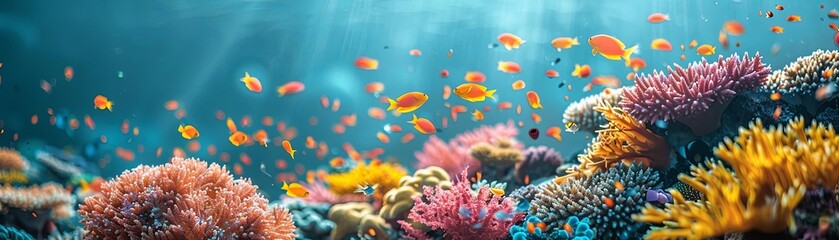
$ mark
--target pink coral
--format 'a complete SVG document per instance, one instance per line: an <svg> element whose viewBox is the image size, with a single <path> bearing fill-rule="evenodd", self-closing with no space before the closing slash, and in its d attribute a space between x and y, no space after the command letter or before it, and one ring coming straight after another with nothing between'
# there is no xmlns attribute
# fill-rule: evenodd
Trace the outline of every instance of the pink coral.
<svg viewBox="0 0 839 240"><path fill-rule="evenodd" d="M704 135L718 128L720 115L734 95L740 92L754 90L765 81L770 72L769 67L762 63L760 55L756 54L754 58L750 58L746 53L742 59L735 54L727 58L719 57L717 62L709 63L704 59L698 63L691 63L686 69L676 64L674 69L668 66L668 73L654 71L652 75L641 74L636 79L636 86L625 90L621 102L621 106L628 111L637 119L646 123L651 123L657 120L678 120L688 125L698 135Z"/></svg>
<svg viewBox="0 0 839 240"><path fill-rule="evenodd" d="M423 197L414 198L414 206L409 213L408 218L426 226L433 230L445 230L444 238L449 239L501 239L506 237L511 226L523 218L524 213L516 213L511 217L498 217L498 215L513 213L514 202L508 198L492 194L487 187L483 187L478 190L477 195L473 195L467 176L467 168L461 172L459 181L449 190L445 190L440 187L424 187ZM398 222L406 232L408 239L428 239L426 232L405 221Z"/></svg>
<svg viewBox="0 0 839 240"><path fill-rule="evenodd" d="M338 196L326 187L324 183L319 181L311 183L303 183L304 187L309 191L309 195L302 199L303 201L317 203L328 203L331 205L350 202L364 202L368 200L368 197L361 194L347 194ZM289 198L285 198L292 201L295 199Z"/></svg>
<svg viewBox="0 0 839 240"><path fill-rule="evenodd" d="M475 144L480 143L492 143L497 139L510 140L514 140L518 133L518 129L514 126L512 121L508 121L507 124L497 124L494 126L482 126L470 132L463 133L456 136L447 143L435 136L431 136L425 143L421 152L414 152L418 162L417 168L425 168L431 166L437 166L443 168L450 176L454 176L467 167L474 169L470 174L480 170L480 162L471 156L470 148ZM514 149L522 150L523 146L518 141L512 141Z"/></svg>

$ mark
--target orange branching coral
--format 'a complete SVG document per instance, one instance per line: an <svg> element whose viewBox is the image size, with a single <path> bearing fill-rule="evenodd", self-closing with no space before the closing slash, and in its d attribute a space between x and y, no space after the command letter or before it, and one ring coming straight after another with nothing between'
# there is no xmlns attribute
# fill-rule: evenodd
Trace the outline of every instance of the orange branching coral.
<svg viewBox="0 0 839 240"><path fill-rule="evenodd" d="M799 118L782 127L771 127L764 130L762 122L758 120L746 129L741 128L737 140L725 139L716 150L716 155L730 164L734 172L726 168L719 162L708 162L706 167L693 167L692 176L681 175L680 179L706 196L704 201L686 201L678 191L670 190L676 202L663 209L659 209L653 206L647 206L640 215L634 216L635 221L655 223L665 223L667 227L654 230L647 235L646 239L702 239L722 235L728 232L755 230L763 232L779 232L788 227L795 207L801 200L807 188L815 188L825 186L835 186L839 181L839 175L835 174L839 167L839 138L831 125L826 126L813 122L806 130L803 118Z"/></svg>
<svg viewBox="0 0 839 240"><path fill-rule="evenodd" d="M291 216L285 208L268 208L268 200L257 192L257 187L251 184L250 180L234 179L226 169L216 164L209 165L205 162L195 159L173 158L171 163L156 167L140 166L117 177L113 180L103 184L101 194L86 198L79 211L86 231L85 239L280 239L287 240L294 239L295 235Z"/></svg>
<svg viewBox="0 0 839 240"><path fill-rule="evenodd" d="M358 189L358 184L363 185L366 183L372 185L379 184L375 191L375 195L380 198L388 191L397 187L401 178L406 175L406 171L397 164L391 163L373 164L367 165L363 163L359 163L357 167L345 173L329 174L325 180L332 192L340 195L347 194L351 194Z"/></svg>
<svg viewBox="0 0 839 240"><path fill-rule="evenodd" d="M602 114L609 123L602 129L596 131L598 135L589 146L585 153L578 156L580 165L567 169L568 174L555 180L558 184L571 177L589 176L593 173L612 166L620 162L626 163L639 162L645 165L658 168L668 166L670 162L669 154L670 146L663 138L648 130L644 124L639 122L620 107L613 107L608 102L602 101L594 109Z"/></svg>
<svg viewBox="0 0 839 240"><path fill-rule="evenodd" d="M0 169L21 170L25 169L28 165L19 152L13 149L2 147L0 147Z"/></svg>
<svg viewBox="0 0 839 240"><path fill-rule="evenodd" d="M53 218L58 219L65 219L72 216L72 210L68 211L75 202L73 198L68 191L58 184L52 183L48 183L38 186L32 186L24 188L17 188L7 185L0 187L0 209L4 209L10 207L21 209L27 211L46 209L51 209L53 213Z"/></svg>

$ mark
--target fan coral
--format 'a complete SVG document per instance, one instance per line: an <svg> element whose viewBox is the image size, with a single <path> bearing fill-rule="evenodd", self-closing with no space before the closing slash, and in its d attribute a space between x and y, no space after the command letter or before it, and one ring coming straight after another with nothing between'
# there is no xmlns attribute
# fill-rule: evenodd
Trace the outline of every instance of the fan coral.
<svg viewBox="0 0 839 240"><path fill-rule="evenodd" d="M425 187L423 191L423 197L414 198L414 205L409 214L408 218L427 226L432 230L445 230L445 239L499 239L508 236L508 229L516 222L523 218L523 214L517 213L507 219L498 217L499 213L512 213L515 204L512 200L492 194L488 188L481 188L474 196L471 190L469 181L467 179L467 169L464 169L458 182L449 190L445 190L440 187ZM427 239L426 231L414 228L411 224L405 221L398 221L410 239Z"/></svg>
<svg viewBox="0 0 839 240"><path fill-rule="evenodd" d="M839 167L839 140L832 126L826 126L813 122L806 130L803 118L798 118L785 126L771 127L765 130L760 119L750 124L749 129L741 128L739 135L735 141L727 138L714 150L717 156L731 165L733 172L727 169L718 162L706 162L708 166L694 167L691 176L681 175L680 179L705 195L705 201L689 202L677 191L670 190L676 203L661 209L649 206L634 218L639 221L654 223L669 222L668 227L651 231L646 239L678 238L705 238L722 235L727 232L756 230L761 232L774 233L782 231L789 225L795 207L803 197L806 189L824 186L833 186L839 183L839 175L835 174Z"/></svg>
<svg viewBox="0 0 839 240"><path fill-rule="evenodd" d="M508 121L507 124L497 124L494 126L482 126L469 132L460 134L452 139L447 143L435 136L432 136L424 143L422 152L414 152L418 162L417 168L423 168L431 166L438 166L444 169L451 176L457 175L460 171L469 167L474 170L469 174L480 171L480 163L470 155L470 148L477 143L491 143L501 139L510 141L515 149L521 150L524 147L514 139L518 134L518 129L514 126L512 121Z"/></svg>
<svg viewBox="0 0 839 240"><path fill-rule="evenodd" d="M280 208L269 209L267 200L257 192L257 187L251 184L250 180L234 179L226 168L194 159L173 158L170 163L161 166L153 167L142 165L130 171L126 171L111 181L102 184L102 192L98 195L87 198L78 212L82 217L82 222L86 231L85 239L148 239L152 238L179 239L294 239L295 229L288 211Z"/></svg>
<svg viewBox="0 0 839 240"><path fill-rule="evenodd" d="M652 123L658 120L670 121L677 120L684 123L690 127L697 136L706 135L719 127L721 114L736 93L753 90L762 84L771 70L762 63L760 55L756 54L754 58L749 58L747 53L742 59L736 54L727 58L719 57L716 63L708 63L704 58L701 62L689 64L686 69L675 64L675 69L668 67L669 75L662 72L654 71L652 75L641 74L636 77L636 86L625 90L622 97L621 106L642 122Z"/></svg>
<svg viewBox="0 0 839 240"><path fill-rule="evenodd" d="M335 223L327 219L326 218L331 205L326 203L308 203L295 199L293 200L282 204L282 206L290 211L294 225L297 227L297 240L314 239L325 239L335 227Z"/></svg>
<svg viewBox="0 0 839 240"><path fill-rule="evenodd" d="M13 170L21 171L28 167L26 160L21 156L19 152L13 149L2 147L0 147L0 169Z"/></svg>
<svg viewBox="0 0 839 240"><path fill-rule="evenodd" d="M0 225L0 239L9 240L35 240L32 236L25 232L19 229L9 226Z"/></svg>
<svg viewBox="0 0 839 240"><path fill-rule="evenodd" d="M568 175L557 178L555 182L562 182L569 178L589 175L602 169L608 168L618 163L640 162L646 166L651 166L657 168L662 168L670 165L670 146L662 137L652 132L622 109L610 105L605 102L593 109L602 113L609 123L606 129L598 130L598 135L589 146L585 153L578 156L580 165L567 169Z"/></svg>
<svg viewBox="0 0 839 240"><path fill-rule="evenodd" d="M411 176L406 176L399 180L399 187L388 191L385 195L383 205L379 213L379 215L388 220L395 219L400 219L404 218L403 214L414 206L414 198L422 196L421 188L426 187L439 187L445 190L450 189L452 185L448 174L441 168L433 166L418 170Z"/></svg>
<svg viewBox="0 0 839 240"><path fill-rule="evenodd" d="M516 165L515 177L517 181L524 183L526 177L533 180L553 175L556 168L563 164L563 157L552 148L544 146L539 146L537 147L529 147L523 151L524 159L525 160Z"/></svg>
<svg viewBox="0 0 839 240"><path fill-rule="evenodd" d="M565 110L563 114L563 123L576 122L580 130L584 130L593 132L602 128L601 126L607 124L606 120L601 113L593 110L593 109L599 102L604 101L616 106L620 103L623 88L613 89L606 88L599 94L586 97L576 102L571 103Z"/></svg>
<svg viewBox="0 0 839 240"><path fill-rule="evenodd" d="M332 192L339 195L352 194L361 185L368 183L372 185L379 184L375 192L375 196L379 198L386 192L397 187L400 179L406 175L405 170L401 168L398 164L392 163L375 164L367 165L363 163L359 163L357 167L345 173L340 173L330 174L326 177L325 181Z"/></svg>
<svg viewBox="0 0 839 240"><path fill-rule="evenodd" d="M605 171L599 171L587 177L572 178L560 184L550 182L542 187L540 192L532 202L531 213L545 222L550 230L560 228L564 225L563 220L572 216L586 217L592 220L592 226L602 239L625 239L634 235L643 225L631 219L631 215L640 211L646 200L642 194L645 190L658 187L659 183L658 173L649 168L645 168L638 164L627 166L622 163ZM622 183L623 190L618 189L616 182Z"/></svg>
<svg viewBox="0 0 839 240"><path fill-rule="evenodd" d="M388 233L391 231L391 226L386 223L384 219L374 214L374 209L370 204L364 203L351 202L333 206L329 211L328 218L335 222L336 226L330 235L330 239L342 239L351 233L355 232L358 237L373 237L378 240L385 240L390 238Z"/></svg>
<svg viewBox="0 0 839 240"><path fill-rule="evenodd" d="M801 95L812 94L823 84L832 82L839 83L839 74L831 74L826 78L825 71L834 71L839 68L839 51L833 50L830 51L818 50L808 56L800 57L794 62L789 63L781 70L777 70L772 73L762 87L761 90L765 92L779 92L784 94Z"/></svg>

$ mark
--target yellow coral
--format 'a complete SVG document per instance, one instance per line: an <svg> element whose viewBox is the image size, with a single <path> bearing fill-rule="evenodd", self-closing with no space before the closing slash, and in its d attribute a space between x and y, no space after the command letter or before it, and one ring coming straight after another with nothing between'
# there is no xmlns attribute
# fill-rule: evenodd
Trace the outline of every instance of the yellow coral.
<svg viewBox="0 0 839 240"><path fill-rule="evenodd" d="M522 162L524 158L520 150L513 148L512 144L505 140L499 140L494 144L481 142L474 145L470 148L470 152L473 157L481 162L482 166L510 166Z"/></svg>
<svg viewBox="0 0 839 240"><path fill-rule="evenodd" d="M397 187L401 178L406 175L406 171L397 164L389 163L375 164L367 165L363 163L359 163L357 167L345 173L330 174L326 177L325 181L328 185L331 191L339 195L351 194L358 189L358 185L368 183L371 185L379 184L374 194L380 198L383 194L392 189Z"/></svg>
<svg viewBox="0 0 839 240"><path fill-rule="evenodd" d="M0 170L0 183L4 184L9 183L24 183L24 184L28 182L28 177L20 171L14 170Z"/></svg>
<svg viewBox="0 0 839 240"><path fill-rule="evenodd" d="M701 239L722 235L728 232L756 230L764 232L780 232L789 226L794 209L801 199L807 188L836 185L839 180L839 175L834 174L839 168L839 140L832 126L825 126L814 122L806 130L803 118L798 118L784 127L764 129L762 122L758 120L746 129L741 128L738 138L733 141L727 138L716 150L716 155L730 164L736 173L727 169L717 162L707 162L708 167L694 167L691 178L682 174L679 179L706 195L705 201L696 202L686 201L678 191L671 190L675 203L669 205L663 210L649 205L633 218L637 221L656 223L665 223L667 227L653 230L645 238L650 239L674 239L678 238Z"/></svg>
<svg viewBox="0 0 839 240"><path fill-rule="evenodd" d="M669 165L669 157L670 148L668 144L663 138L648 130L644 124L639 122L628 113L619 107L614 107L606 101L601 101L594 109L602 114L609 123L602 129L596 131L598 135L589 146L585 153L578 156L579 165L566 170L567 175L557 178L555 182L560 183L568 178L580 176L588 176L595 172L602 170L620 162L626 163L637 162L643 163L645 166L664 167Z"/></svg>

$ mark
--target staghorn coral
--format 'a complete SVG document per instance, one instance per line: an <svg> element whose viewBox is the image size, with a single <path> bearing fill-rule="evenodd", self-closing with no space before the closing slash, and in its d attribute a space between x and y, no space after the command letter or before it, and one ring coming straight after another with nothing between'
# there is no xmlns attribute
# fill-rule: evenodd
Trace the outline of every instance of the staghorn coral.
<svg viewBox="0 0 839 240"><path fill-rule="evenodd" d="M34 240L35 238L23 231L14 227L8 226L0 225L0 239L9 240Z"/></svg>
<svg viewBox="0 0 839 240"><path fill-rule="evenodd" d="M635 232L641 228L643 224L633 221L630 216L638 212L646 201L642 194L645 190L658 187L659 183L658 173L649 168L645 168L638 163L628 166L620 164L605 171L598 171L587 177L573 178L559 184L550 182L542 187L536 197L531 203L530 213L545 222L549 229L561 229L565 219L575 216L591 219L591 224L598 236L604 239L625 239L629 237L634 237ZM610 208L605 202L607 198L613 202L614 206ZM623 190L619 190L615 182L620 182L623 186Z"/></svg>
<svg viewBox="0 0 839 240"><path fill-rule="evenodd" d="M328 218L334 222L336 226L330 235L330 239L342 239L354 232L359 238L366 237L373 237L378 240L383 240L390 239L389 233L392 227L382 218L374 214L373 206L367 203L351 202L335 205L329 211Z"/></svg>
<svg viewBox="0 0 839 240"><path fill-rule="evenodd" d="M257 192L257 187L248 180L236 179L223 167L194 159L173 158L170 163L161 166L151 167L142 165L130 171L126 171L111 181L102 184L102 192L85 200L78 212L82 217L82 222L86 231L85 239L240 239L293 239L295 229L288 211L280 208L269 209L268 201Z"/></svg>
<svg viewBox="0 0 839 240"><path fill-rule="evenodd" d="M618 163L640 162L646 166L651 166L657 168L663 168L670 165L670 146L663 138L647 129L643 124L637 121L624 110L605 103L593 109L602 113L609 123L606 129L598 130L598 135L584 152L577 157L581 165L566 169L567 175L557 178L555 182L561 182L567 179L582 176L587 176Z"/></svg>
<svg viewBox="0 0 839 240"><path fill-rule="evenodd" d="M407 218L415 221L420 224L427 226L432 230L443 230L445 239L499 239L508 236L508 229L516 222L523 218L523 214L517 212L509 219L499 219L495 213L512 213L515 203L510 199L492 194L488 188L482 188L473 196L467 176L468 169L464 169L458 182L449 190L445 190L440 187L424 187L423 192L423 197L414 198L414 205ZM428 239L425 229L418 229L411 223L404 221L398 222L406 232L409 239ZM464 211L470 213L464 216Z"/></svg>
<svg viewBox="0 0 839 240"><path fill-rule="evenodd" d="M601 126L606 124L607 122L600 112L594 111L593 109L599 102L604 101L609 102L609 104L617 106L621 99L621 95L625 88L611 89L607 88L600 93L583 98L576 102L571 103L565 110L563 114L563 123L576 122L580 130L582 130L594 132L602 128Z"/></svg>
<svg viewBox="0 0 839 240"><path fill-rule="evenodd" d="M25 159L21 156L19 152L15 150L10 148L0 147L0 169L13 170L17 171L21 171L27 168L28 164Z"/></svg>
<svg viewBox="0 0 839 240"><path fill-rule="evenodd" d="M651 231L646 239L681 238L697 239L719 236L732 231L746 232L752 230L767 233L780 232L789 226L795 206L803 199L806 188L814 189L823 186L835 186L839 181L839 175L834 173L839 169L839 138L831 125L827 126L813 122L807 129L802 117L785 124L764 129L760 119L750 124L748 128L741 128L739 136L734 140L727 138L715 149L715 154L730 165L734 171L725 168L721 163L714 161L705 162L707 166L694 167L690 176L682 175L678 178L705 195L705 201L696 202L686 201L678 191L671 190L675 203L662 210L649 206L633 219L640 221L654 223L666 223L667 227Z"/></svg>
<svg viewBox="0 0 839 240"><path fill-rule="evenodd" d="M719 127L721 114L736 93L754 90L764 82L770 71L769 67L764 65L759 54L750 59L747 53L742 59L736 54L726 58L719 56L717 63L709 63L703 58L701 62L689 64L687 69L675 64L675 68L668 67L668 73L654 71L652 75L641 74L636 77L636 87L626 89L623 93L620 105L629 112L637 119L646 123L652 123L658 120L670 121L677 120L686 124L693 130L694 134L701 136L712 132Z"/></svg>
<svg viewBox="0 0 839 240"><path fill-rule="evenodd" d="M517 181L524 183L527 176L531 181L532 180L550 176L555 173L555 169L563 164L563 157L555 150L546 146L539 146L537 147L529 147L523 151L524 160L515 166L515 177Z"/></svg>
<svg viewBox="0 0 839 240"><path fill-rule="evenodd" d="M839 74L832 74L827 78L824 77L824 71L836 71L839 67L839 51L833 50L828 51L822 50L816 50L811 55L797 58L797 60L788 64L781 70L773 71L766 81L762 86L760 90L764 92L779 92L783 94L800 95L812 94L822 85L830 82L839 84Z"/></svg>
<svg viewBox="0 0 839 240"><path fill-rule="evenodd" d="M422 152L415 152L415 156L418 161L417 168L423 168L431 166L437 166L443 168L451 176L459 174L459 172L467 167L471 169L470 175L480 170L481 164L470 155L470 148L477 143L491 143L499 139L511 141L514 149L522 150L523 146L514 139L518 134L518 129L514 126L512 121L509 121L505 124L497 124L493 126L482 126L469 132L463 133L456 136L448 142L443 141L436 136L432 136L424 143Z"/></svg>
<svg viewBox="0 0 839 240"><path fill-rule="evenodd" d="M448 174L440 167L433 166L418 170L411 176L406 176L399 180L399 187L391 190L385 194L382 207L379 212L380 216L388 220L404 218L404 214L414 206L414 199L423 195L422 190L423 187L439 187L445 190L450 189L452 185Z"/></svg>
<svg viewBox="0 0 839 240"><path fill-rule="evenodd" d="M366 183L373 185L377 184L379 185L375 192L375 197L380 198L389 190L397 187L400 179L406 175L405 170L401 168L398 164L392 163L373 164L367 165L362 162L355 168L345 173L338 173L330 174L326 177L325 181L332 192L339 195L353 194L359 184L363 185Z"/></svg>

